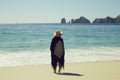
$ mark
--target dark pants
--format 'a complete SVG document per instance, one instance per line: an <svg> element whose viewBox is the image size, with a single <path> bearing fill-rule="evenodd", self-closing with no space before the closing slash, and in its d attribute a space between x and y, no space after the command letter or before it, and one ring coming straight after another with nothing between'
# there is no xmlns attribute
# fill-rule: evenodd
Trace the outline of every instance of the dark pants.
<svg viewBox="0 0 120 80"><path fill-rule="evenodd" d="M64 67L64 56L61 56L60 58L55 55L51 55L51 64L54 69L56 69L57 65L57 62L63 69Z"/></svg>

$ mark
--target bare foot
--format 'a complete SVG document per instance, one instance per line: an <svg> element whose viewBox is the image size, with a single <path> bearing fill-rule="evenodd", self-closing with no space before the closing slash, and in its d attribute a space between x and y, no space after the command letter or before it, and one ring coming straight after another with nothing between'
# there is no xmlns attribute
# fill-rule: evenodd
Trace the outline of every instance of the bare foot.
<svg viewBox="0 0 120 80"><path fill-rule="evenodd" d="M56 70L54 70L55 75L56 74Z"/></svg>
<svg viewBox="0 0 120 80"><path fill-rule="evenodd" d="M61 72L61 70L59 68L58 74L62 73Z"/></svg>

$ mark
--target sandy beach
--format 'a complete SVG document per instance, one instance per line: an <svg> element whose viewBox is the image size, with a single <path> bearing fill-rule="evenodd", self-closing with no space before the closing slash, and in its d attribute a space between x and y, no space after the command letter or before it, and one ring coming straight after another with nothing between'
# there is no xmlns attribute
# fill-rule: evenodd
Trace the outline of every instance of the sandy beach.
<svg viewBox="0 0 120 80"><path fill-rule="evenodd" d="M87 62L71 63L67 63L65 64L65 68L66 69L62 70L61 74L57 75L59 74L54 74L52 71L51 65L49 64L33 65L26 66L10 67L0 67L0 80L120 80L120 61L111 61L105 62L106 61L102 62Z"/></svg>

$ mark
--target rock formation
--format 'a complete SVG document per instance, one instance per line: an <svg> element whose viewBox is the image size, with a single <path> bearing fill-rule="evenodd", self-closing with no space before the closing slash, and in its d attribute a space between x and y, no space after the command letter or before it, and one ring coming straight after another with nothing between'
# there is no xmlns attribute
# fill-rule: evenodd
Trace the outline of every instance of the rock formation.
<svg viewBox="0 0 120 80"><path fill-rule="evenodd" d="M86 18L82 16L83 17L81 17L77 19L71 19L71 23L90 23L90 21Z"/></svg>
<svg viewBox="0 0 120 80"><path fill-rule="evenodd" d="M119 15L115 18L113 18L108 16L104 18L96 18L92 23L92 24L120 24L120 15ZM82 17L75 19L71 19L71 22L69 21L67 24L71 24L70 23L72 24L74 23L81 24L89 24L92 22L89 22L91 21L86 18L82 16ZM66 24L66 19L64 18L61 19L61 23L62 23Z"/></svg>
<svg viewBox="0 0 120 80"><path fill-rule="evenodd" d="M66 20L67 19L63 18L61 19L61 23L62 23L66 24Z"/></svg>
<svg viewBox="0 0 120 80"><path fill-rule="evenodd" d="M115 18L115 22L116 24L120 24L120 15L119 15Z"/></svg>
<svg viewBox="0 0 120 80"><path fill-rule="evenodd" d="M93 24L101 24L99 23L108 24L120 24L120 15L115 18L112 18L108 16L109 17L103 18L96 18L93 22Z"/></svg>

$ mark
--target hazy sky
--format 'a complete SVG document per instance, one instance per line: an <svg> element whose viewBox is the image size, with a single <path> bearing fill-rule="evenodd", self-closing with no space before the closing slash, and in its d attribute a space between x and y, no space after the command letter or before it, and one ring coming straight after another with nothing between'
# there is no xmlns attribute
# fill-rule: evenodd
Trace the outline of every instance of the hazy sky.
<svg viewBox="0 0 120 80"><path fill-rule="evenodd" d="M63 18L63 17L67 19L67 21L71 19L72 18L80 18L78 17L83 16L87 18L92 21L96 18L109 16L113 17L117 17L115 16L120 15L120 0L0 0L0 23L51 23L60 22L61 18Z"/></svg>

